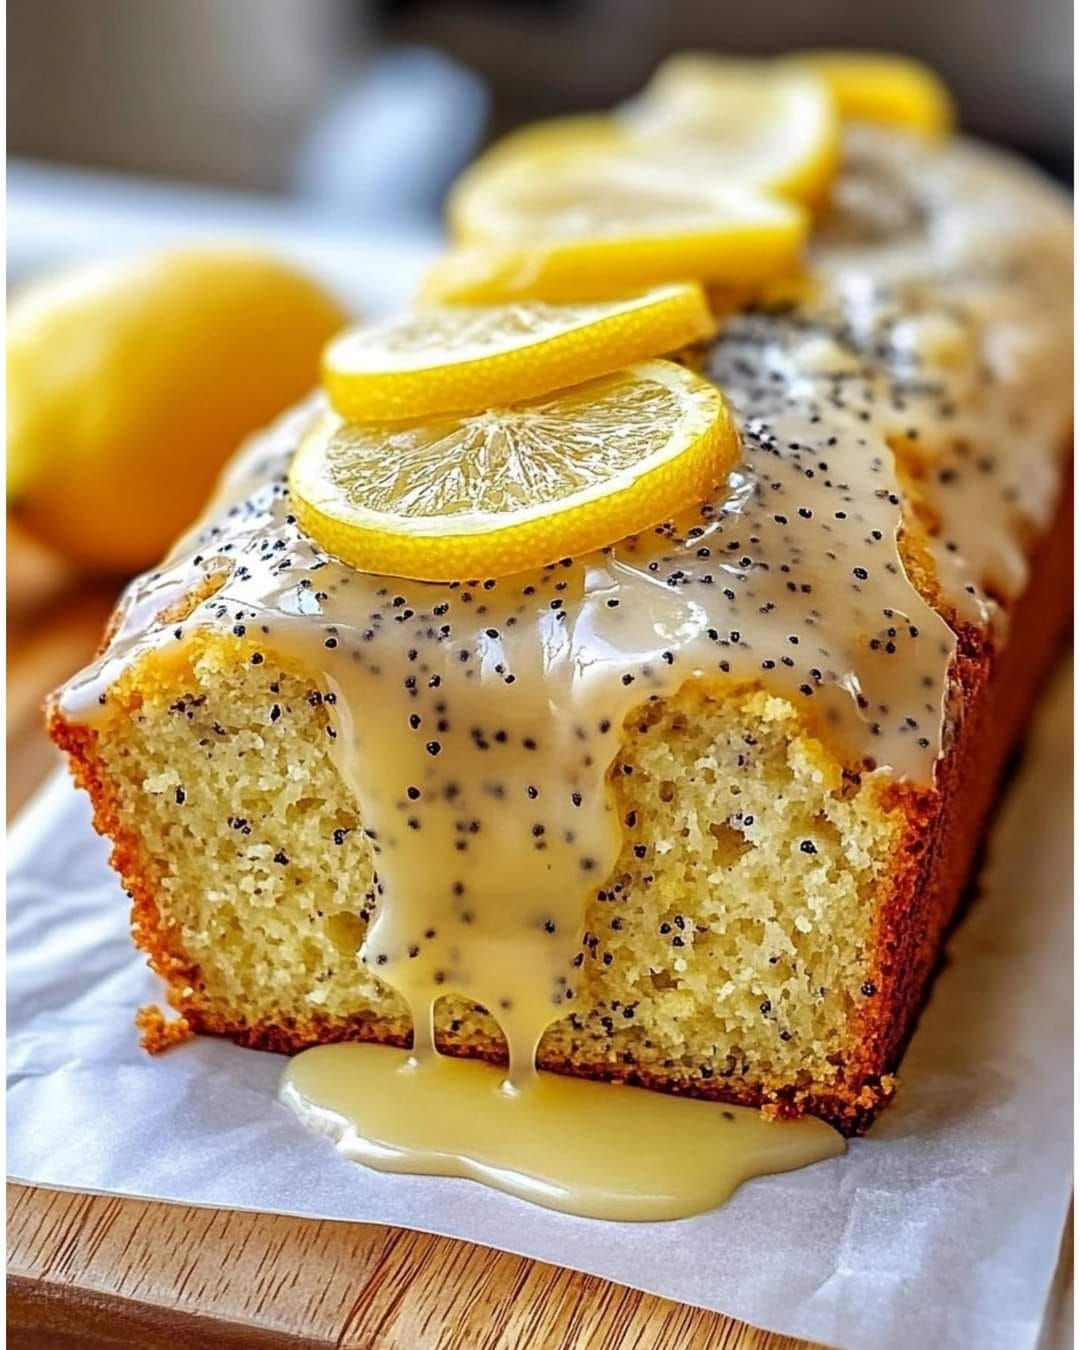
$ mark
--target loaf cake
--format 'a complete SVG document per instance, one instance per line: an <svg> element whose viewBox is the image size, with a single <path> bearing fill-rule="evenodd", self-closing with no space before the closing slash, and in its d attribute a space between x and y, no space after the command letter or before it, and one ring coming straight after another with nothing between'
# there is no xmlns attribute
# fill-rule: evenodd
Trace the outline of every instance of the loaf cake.
<svg viewBox="0 0 1080 1350"><path fill-rule="evenodd" d="M384 878L396 868L461 935L433 1021L440 1051L501 1061L515 994L497 945L468 944L479 909L506 886L505 913L486 920L485 937L527 929L527 959L551 965L552 997L563 1002L537 1049L540 1068L826 1119L847 1135L864 1130L895 1089L895 1073L962 894L1001 773L1069 619L1071 223L1064 197L1029 167L957 137L934 141L884 127L855 126L846 134L843 166L801 280L724 314L716 338L676 357L720 384L740 425L744 457L718 500L609 549L518 577L435 584L359 574L327 554L298 527L285 478L292 453L323 402L318 394L240 451L203 520L122 598L97 662L49 702L49 729L85 790L133 905L132 930L187 1028L282 1053L346 1038L410 1044L409 1008L379 974L386 955L369 936L384 904ZM589 891L580 923L563 923L577 875ZM423 962L425 934L418 931L407 955Z"/></svg>

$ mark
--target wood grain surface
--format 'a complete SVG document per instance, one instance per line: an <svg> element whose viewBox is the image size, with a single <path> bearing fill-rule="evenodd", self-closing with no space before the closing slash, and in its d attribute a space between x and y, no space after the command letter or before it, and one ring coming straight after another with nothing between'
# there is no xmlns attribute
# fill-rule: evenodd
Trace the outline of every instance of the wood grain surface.
<svg viewBox="0 0 1080 1350"><path fill-rule="evenodd" d="M331 1223L161 1204L8 1185L8 1346L13 1350L103 1350L128 1346L148 1350L230 1350L339 1347L343 1350L734 1350L804 1350L806 1344L601 1280L463 1242L374 1225ZM78 580L17 533L9 533L7 807L10 820L59 760L41 731L40 700L92 654L115 594L115 585Z"/></svg>
<svg viewBox="0 0 1080 1350"><path fill-rule="evenodd" d="M647 1346L712 1350L793 1350L805 1344L586 1276L465 1243L380 1226L292 1220L277 1216L167 1206L113 1198L33 1190L9 1187L9 1347L136 1345L151 1350L179 1347L319 1347L493 1350L511 1347L578 1350L646 1350Z"/></svg>

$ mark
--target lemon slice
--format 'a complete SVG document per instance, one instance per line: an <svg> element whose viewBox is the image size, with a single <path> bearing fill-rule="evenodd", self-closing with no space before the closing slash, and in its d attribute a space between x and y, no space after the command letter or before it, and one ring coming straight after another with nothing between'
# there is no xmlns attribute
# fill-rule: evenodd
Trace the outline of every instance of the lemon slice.
<svg viewBox="0 0 1080 1350"><path fill-rule="evenodd" d="M712 493L738 458L738 436L721 394L712 384L671 361L647 361L549 397L468 416L417 420L402 424L349 424L331 411L317 419L295 453L289 476L294 510L302 527L325 549L360 570L437 581L508 575L602 547L657 523Z"/></svg>
<svg viewBox="0 0 1080 1350"><path fill-rule="evenodd" d="M623 295L645 287L689 279L752 286L795 267L808 232L808 217L800 206L747 189L702 184L689 177L675 177L634 156L568 158L559 173L537 174L525 166L493 176L483 203L473 202L472 228L480 243L452 251L433 266L425 282L424 296L430 301L481 304L528 297L561 302Z"/></svg>
<svg viewBox="0 0 1080 1350"><path fill-rule="evenodd" d="M621 119L640 149L674 172L703 175L713 182L754 187L815 204L823 200L840 162L839 117L828 82L812 70L772 61L735 60L695 53L681 53L663 62L641 95L621 110Z"/></svg>
<svg viewBox="0 0 1080 1350"><path fill-rule="evenodd" d="M860 51L823 51L794 53L784 62L818 73L829 85L843 118L877 122L904 127L930 137L948 134L955 122L955 106L946 86L930 69L916 61L890 54Z"/></svg>
<svg viewBox="0 0 1080 1350"><path fill-rule="evenodd" d="M629 363L675 350L710 334L714 326L702 287L693 283L658 288L626 299L558 306L538 301L487 307L442 307L422 309L371 328L351 330L330 343L323 355L323 380L333 407L345 418L356 421L414 418L452 411L471 411L532 398L620 369Z"/></svg>

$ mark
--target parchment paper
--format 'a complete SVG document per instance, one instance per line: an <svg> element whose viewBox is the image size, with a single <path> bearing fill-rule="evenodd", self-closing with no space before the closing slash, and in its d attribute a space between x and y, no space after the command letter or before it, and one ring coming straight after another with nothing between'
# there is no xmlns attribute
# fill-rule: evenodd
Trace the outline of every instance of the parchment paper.
<svg viewBox="0 0 1080 1350"><path fill-rule="evenodd" d="M1026 1350L1037 1341L1067 1212L1071 1186L1071 672L1062 670L1053 684L995 830L982 896L950 944L950 957L901 1070L902 1093L867 1139L852 1142L847 1156L794 1174L752 1181L719 1211L670 1224L611 1224L552 1215L466 1181L383 1175L346 1162L274 1100L282 1059L199 1038L153 1061L138 1048L132 1020L135 1006L161 997L157 982L128 944L126 901L105 863L106 847L91 831L87 806L62 777L54 779L28 811L11 838L9 896L8 1168L13 1178L40 1185L341 1220L366 1220L438 1232L560 1264L850 1350Z"/></svg>

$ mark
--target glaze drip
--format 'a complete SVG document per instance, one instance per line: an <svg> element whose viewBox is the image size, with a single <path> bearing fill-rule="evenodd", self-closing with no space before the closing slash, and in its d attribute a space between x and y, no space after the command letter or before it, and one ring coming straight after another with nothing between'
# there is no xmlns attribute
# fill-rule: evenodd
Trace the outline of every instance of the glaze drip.
<svg viewBox="0 0 1080 1350"><path fill-rule="evenodd" d="M508 1092L496 1067L434 1055L420 1060L388 1047L350 1043L315 1047L289 1062L281 1097L307 1125L332 1137L343 1155L375 1169L473 1178L536 1204L580 1216L613 1220L666 1220L701 1213L724 1202L742 1181L757 1175L787 1171L843 1154L845 1142L833 1129L813 1118L775 1124L748 1107L731 1107L543 1073L534 1075L518 1090Z"/></svg>

